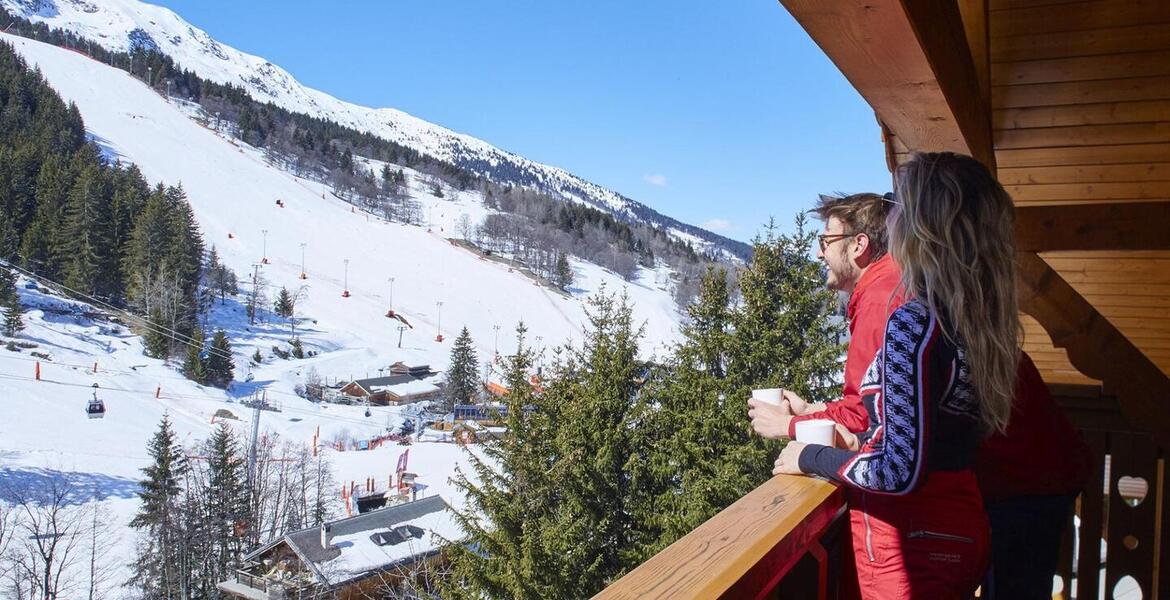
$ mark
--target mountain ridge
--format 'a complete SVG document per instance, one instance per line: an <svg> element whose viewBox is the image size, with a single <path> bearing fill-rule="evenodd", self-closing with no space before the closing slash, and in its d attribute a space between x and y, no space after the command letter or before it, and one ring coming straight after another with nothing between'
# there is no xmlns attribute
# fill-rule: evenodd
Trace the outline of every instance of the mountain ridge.
<svg viewBox="0 0 1170 600"><path fill-rule="evenodd" d="M696 250L725 259L744 259L751 255L749 245L680 221L614 191L585 180L560 167L546 165L499 148L477 138L440 126L393 108L369 108L350 103L304 85L283 68L259 56L248 54L221 43L170 9L133 0L105 0L100 4L87 0L0 0L0 5L22 18L68 31L98 43L109 50L128 51L137 47L156 49L207 80L241 87L254 99L332 122L406 146L498 183L518 185L607 211L622 219L657 226L694 245Z"/></svg>

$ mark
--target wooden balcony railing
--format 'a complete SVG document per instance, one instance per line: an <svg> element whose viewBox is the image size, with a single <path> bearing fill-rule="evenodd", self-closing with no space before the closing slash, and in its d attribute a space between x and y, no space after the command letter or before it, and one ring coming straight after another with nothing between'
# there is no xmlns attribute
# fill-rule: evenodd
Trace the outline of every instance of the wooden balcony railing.
<svg viewBox="0 0 1170 600"><path fill-rule="evenodd" d="M844 493L836 485L809 477L776 476L603 590L595 599L820 598L838 598L841 564L850 560ZM1055 396L1092 450L1091 475L1077 503L1078 527L1068 526L1056 576L1060 579L1058 598L1067 599L1093 599L1170 598L1170 551L1170 483L1166 462L1170 449L1160 445L1148 432L1137 430L1123 418L1115 399L1102 394L1100 388L1085 386L1050 386Z"/></svg>
<svg viewBox="0 0 1170 600"><path fill-rule="evenodd" d="M848 522L843 491L834 484L818 479L798 476L775 476L608 587L594 598L602 600L664 598L681 600L691 598L769 598L774 597L833 598L837 579L834 575L840 565L842 536L848 537Z"/></svg>

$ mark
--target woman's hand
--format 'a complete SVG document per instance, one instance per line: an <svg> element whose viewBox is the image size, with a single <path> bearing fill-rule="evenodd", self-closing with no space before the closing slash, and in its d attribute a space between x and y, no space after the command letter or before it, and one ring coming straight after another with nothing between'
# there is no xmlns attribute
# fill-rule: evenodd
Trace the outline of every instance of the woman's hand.
<svg viewBox="0 0 1170 600"><path fill-rule="evenodd" d="M773 475L782 474L798 475L803 473L799 467L799 456L807 444L793 440L788 443L777 458L774 464Z"/></svg>
<svg viewBox="0 0 1170 600"><path fill-rule="evenodd" d="M752 427L756 434L769 439L780 439L788 437L789 425L792 418L792 414L786 414L782 408L769 403L749 398L748 403L749 408L748 415L751 420Z"/></svg>
<svg viewBox="0 0 1170 600"><path fill-rule="evenodd" d="M825 403L821 402L813 403L808 402L797 394L789 390L783 390L782 403L785 409L798 416L820 411L825 409Z"/></svg>
<svg viewBox="0 0 1170 600"><path fill-rule="evenodd" d="M844 425L837 423L835 426L835 447L856 452L860 450L860 444L856 435L847 429Z"/></svg>

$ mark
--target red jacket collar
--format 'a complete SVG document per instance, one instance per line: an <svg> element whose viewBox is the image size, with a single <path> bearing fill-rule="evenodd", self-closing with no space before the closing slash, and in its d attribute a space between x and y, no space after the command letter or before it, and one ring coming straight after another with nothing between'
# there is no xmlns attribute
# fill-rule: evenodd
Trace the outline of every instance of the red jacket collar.
<svg viewBox="0 0 1170 600"><path fill-rule="evenodd" d="M889 293L899 285L901 276L900 270L888 252L869 265L858 281L850 297L847 308L847 315L850 320L854 317L859 303L871 287L877 286Z"/></svg>

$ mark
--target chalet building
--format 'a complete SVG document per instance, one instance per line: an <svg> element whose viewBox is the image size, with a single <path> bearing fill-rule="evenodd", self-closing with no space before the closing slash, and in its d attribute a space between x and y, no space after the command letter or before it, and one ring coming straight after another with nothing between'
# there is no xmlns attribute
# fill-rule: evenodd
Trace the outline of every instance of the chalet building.
<svg viewBox="0 0 1170 600"><path fill-rule="evenodd" d="M235 578L219 583L217 587L228 598L251 600L306 600L310 599L351 600L396 596L408 576L425 564L442 560L441 547L445 540L459 540L463 534L450 514L448 505L439 495L424 498L290 533L254 550L245 556Z"/></svg>
<svg viewBox="0 0 1170 600"><path fill-rule="evenodd" d="M374 405L389 406L398 406L438 398L442 392L436 377L437 373L427 365L409 366L397 361L390 369L391 374L387 376L354 380L341 386L336 395L339 400L352 403L367 402Z"/></svg>

